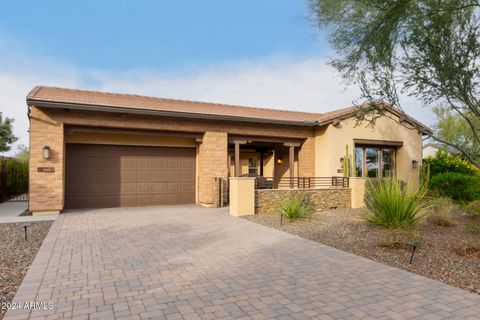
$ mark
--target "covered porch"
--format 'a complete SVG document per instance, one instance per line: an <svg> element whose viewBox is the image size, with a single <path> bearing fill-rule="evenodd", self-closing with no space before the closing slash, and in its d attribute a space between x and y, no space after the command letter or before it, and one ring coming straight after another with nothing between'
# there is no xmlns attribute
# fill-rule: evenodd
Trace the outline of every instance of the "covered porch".
<svg viewBox="0 0 480 320"><path fill-rule="evenodd" d="M300 168L306 162L301 153L302 147L306 139L297 139L277 137L240 136L229 135L228 142L228 177L255 177L255 189L303 189L333 187L348 187L348 177L316 177L312 174L308 175L302 175Z"/></svg>

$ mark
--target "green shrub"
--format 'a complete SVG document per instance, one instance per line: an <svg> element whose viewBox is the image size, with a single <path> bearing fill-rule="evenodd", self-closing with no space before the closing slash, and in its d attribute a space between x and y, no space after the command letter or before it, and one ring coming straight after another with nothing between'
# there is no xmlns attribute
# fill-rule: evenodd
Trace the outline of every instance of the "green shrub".
<svg viewBox="0 0 480 320"><path fill-rule="evenodd" d="M406 243L415 241L420 242L423 240L423 236L421 234L419 230L398 228L399 229L389 229L388 232L384 233L380 237L380 246L390 248L399 248L404 247L405 242Z"/></svg>
<svg viewBox="0 0 480 320"><path fill-rule="evenodd" d="M365 189L365 198L366 214L365 219L369 222L376 225L388 228L407 228L415 224L426 216L420 212L426 205L421 201L424 197L427 191L428 178L421 185L417 192L412 192L400 181L392 176L388 178L372 179L367 181Z"/></svg>
<svg viewBox="0 0 480 320"><path fill-rule="evenodd" d="M16 159L6 159L6 169L7 173L6 185L7 197L11 197L28 192L28 162Z"/></svg>
<svg viewBox="0 0 480 320"><path fill-rule="evenodd" d="M291 220L303 219L310 218L313 214L315 212L315 208L312 202L310 197L307 193L303 192L293 192L283 199L279 208L280 213L284 215L287 218Z"/></svg>
<svg viewBox="0 0 480 320"><path fill-rule="evenodd" d="M465 225L465 231L472 234L479 235L480 233L480 226L473 222L470 222Z"/></svg>
<svg viewBox="0 0 480 320"><path fill-rule="evenodd" d="M480 216L480 200L476 200L472 202L467 204L465 207L465 211L470 214L477 216Z"/></svg>
<svg viewBox="0 0 480 320"><path fill-rule="evenodd" d="M455 172L445 172L432 177L430 180L430 187L432 191L437 193L441 196L450 198L456 201L463 202L468 202L480 199L480 176L471 176Z"/></svg>
<svg viewBox="0 0 480 320"><path fill-rule="evenodd" d="M446 227L455 225L451 212L455 209L455 205L451 199L446 197L441 197L439 198L434 198L429 201L429 214L427 220L431 223L438 226L442 226Z"/></svg>
<svg viewBox="0 0 480 320"><path fill-rule="evenodd" d="M479 175L479 169L473 165L457 156L451 155L446 152L442 150L437 153L435 157L430 157L425 159L424 163L430 167L430 172L432 177L444 173L449 172L453 172L471 176Z"/></svg>

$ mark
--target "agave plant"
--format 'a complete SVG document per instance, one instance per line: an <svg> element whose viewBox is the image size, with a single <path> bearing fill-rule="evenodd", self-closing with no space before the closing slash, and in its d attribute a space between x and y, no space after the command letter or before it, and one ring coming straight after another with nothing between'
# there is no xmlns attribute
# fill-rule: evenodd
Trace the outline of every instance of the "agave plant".
<svg viewBox="0 0 480 320"><path fill-rule="evenodd" d="M366 220L371 223L380 226L388 228L407 228L417 223L426 217L426 213L421 212L427 206L426 202L421 200L425 197L428 190L428 178L423 180L417 191L412 191L407 187L405 183L392 176L387 178L372 179L367 182L365 192Z"/></svg>

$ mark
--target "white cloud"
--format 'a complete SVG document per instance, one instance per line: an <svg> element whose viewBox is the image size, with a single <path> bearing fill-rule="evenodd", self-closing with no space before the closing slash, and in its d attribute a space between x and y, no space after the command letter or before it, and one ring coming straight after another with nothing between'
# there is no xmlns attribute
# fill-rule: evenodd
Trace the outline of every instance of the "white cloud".
<svg viewBox="0 0 480 320"><path fill-rule="evenodd" d="M4 115L15 119L15 134L20 137L18 144L28 144L28 123L25 99L28 92L36 85L49 85L138 94L170 98L175 98L263 107L270 107L320 113L351 105L359 94L358 89L344 87L334 70L329 67L325 58L313 58L297 60L286 57L272 57L254 61L244 61L175 73L166 73L141 70L131 70L123 72L107 72L100 70L85 70L59 64L30 60L0 65L0 110ZM429 110L419 110L418 104L411 100L406 111L420 120L431 124Z"/></svg>

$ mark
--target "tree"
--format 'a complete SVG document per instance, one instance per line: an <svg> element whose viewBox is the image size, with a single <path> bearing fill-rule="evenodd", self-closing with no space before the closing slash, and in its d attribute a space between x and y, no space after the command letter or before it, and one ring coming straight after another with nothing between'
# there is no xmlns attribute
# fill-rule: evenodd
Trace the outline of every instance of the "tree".
<svg viewBox="0 0 480 320"><path fill-rule="evenodd" d="M12 124L14 120L7 117L3 118L1 111L0 114L0 152L5 152L10 150L11 148L11 144L12 144L19 139L13 134L13 129Z"/></svg>
<svg viewBox="0 0 480 320"><path fill-rule="evenodd" d="M473 157L476 161L480 161L480 145L479 141L475 139L473 133L465 119L456 113L451 112L448 107L435 107L434 109L437 119L434 129L436 136L443 140L459 146ZM470 115L473 127L478 131L480 129L480 119L474 117Z"/></svg>
<svg viewBox="0 0 480 320"><path fill-rule="evenodd" d="M16 158L21 160L28 161L29 159L29 148L26 146L22 144L17 147L17 152L15 156Z"/></svg>
<svg viewBox="0 0 480 320"><path fill-rule="evenodd" d="M339 56L331 63L348 82L359 85L362 93L360 99L365 101L364 107L359 109L358 116L360 120L367 119L374 125L375 120L382 116L388 116L383 107L384 103L394 106L407 117L402 107L399 96L403 94L417 98L426 107L445 105L450 112L462 118L476 143L480 142L478 128L474 125L480 118L480 79L479 75L480 51L479 1L465 0L312 0L312 7L318 27L325 27L329 34L329 40ZM436 134L429 134L431 138L456 148L473 164L480 168L480 162L462 145L454 141L446 141ZM414 123L412 129L418 129Z"/></svg>

